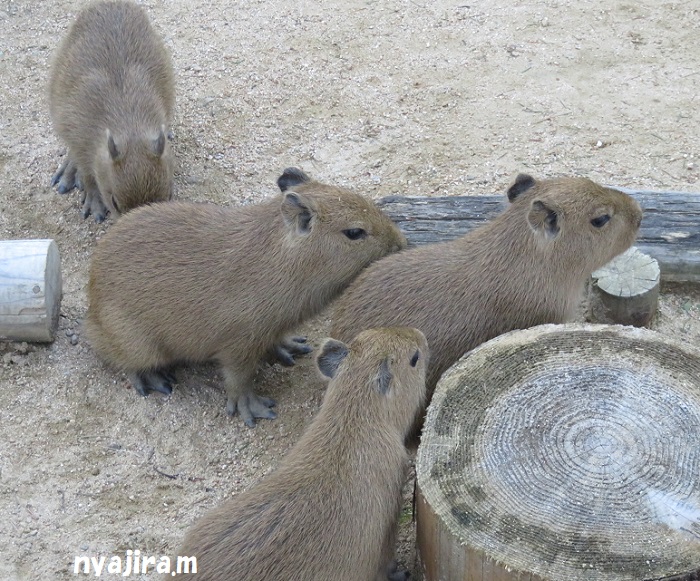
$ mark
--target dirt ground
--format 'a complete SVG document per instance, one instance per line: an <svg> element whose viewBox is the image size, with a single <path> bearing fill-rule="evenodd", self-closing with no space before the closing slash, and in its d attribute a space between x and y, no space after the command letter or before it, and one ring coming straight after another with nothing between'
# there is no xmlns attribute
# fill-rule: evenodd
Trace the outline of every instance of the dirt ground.
<svg viewBox="0 0 700 581"><path fill-rule="evenodd" d="M275 180L285 166L299 165L316 178L346 186L376 199L389 194L448 195L504 192L518 171L527 171L536 176L584 175L600 182L641 189L700 192L700 52L700 2L509 0L480 1L274 0L148 0L144 5L173 55L178 91L173 145L177 157L176 198L234 205L258 201L275 193ZM80 219L78 193L60 196L48 184L65 151L52 130L46 97L49 62L57 44L83 2L71 0L0 0L0 239L55 238L61 251L64 292L58 337L52 345L0 344L0 578L10 580L73 579L73 557L124 555L129 548L151 555L174 555L185 530L203 511L253 484L272 469L298 437L319 406L324 391L309 357L290 370L266 365L259 375L260 391L278 399L279 418L250 430L225 414L222 383L213 365L181 370L172 397L137 397L124 377L103 366L79 332L86 309L87 266L96 241L111 225ZM700 339L700 292L697 286L664 286L655 329L694 343ZM408 508L401 528L400 561L414 571L413 528ZM304 329L316 345L325 334L328 322L322 316Z"/></svg>

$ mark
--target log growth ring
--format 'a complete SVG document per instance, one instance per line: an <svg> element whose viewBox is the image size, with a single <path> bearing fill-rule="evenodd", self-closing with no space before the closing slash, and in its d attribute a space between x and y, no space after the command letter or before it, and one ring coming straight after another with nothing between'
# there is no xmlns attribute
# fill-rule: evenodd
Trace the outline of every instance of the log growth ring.
<svg viewBox="0 0 700 581"><path fill-rule="evenodd" d="M500 336L466 355L442 377L429 408L417 460L418 484L423 497L441 523L460 544L511 571L554 580L644 580L697 572L700 568L700 352L649 330L603 325L546 325Z"/></svg>

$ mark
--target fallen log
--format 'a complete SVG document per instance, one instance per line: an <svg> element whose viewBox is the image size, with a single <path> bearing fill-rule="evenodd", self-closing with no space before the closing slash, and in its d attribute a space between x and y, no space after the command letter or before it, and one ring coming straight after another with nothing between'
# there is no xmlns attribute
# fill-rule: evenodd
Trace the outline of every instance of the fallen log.
<svg viewBox="0 0 700 581"><path fill-rule="evenodd" d="M639 191L612 186L635 197L644 210L644 217L636 245L638 249L656 259L660 268L662 280L667 281L700 283L700 193ZM507 203L506 195L427 197L388 196L378 201L378 205L396 222L406 236L411 246L450 240L462 235L491 219L501 212Z"/></svg>
<svg viewBox="0 0 700 581"><path fill-rule="evenodd" d="M62 282L59 251L54 240L20 240L0 241L0 340L49 342L54 340L58 322L62 289Z"/></svg>

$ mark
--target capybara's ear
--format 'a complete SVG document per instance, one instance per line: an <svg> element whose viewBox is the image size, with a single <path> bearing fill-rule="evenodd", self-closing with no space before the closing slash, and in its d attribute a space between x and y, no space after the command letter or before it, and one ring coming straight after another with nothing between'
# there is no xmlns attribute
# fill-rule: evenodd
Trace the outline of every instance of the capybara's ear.
<svg viewBox="0 0 700 581"><path fill-rule="evenodd" d="M393 378L393 374L391 368L391 362L389 356L381 361L375 380L376 382L375 388L380 394L385 395L389 392Z"/></svg>
<svg viewBox="0 0 700 581"><path fill-rule="evenodd" d="M329 378L333 378L337 372L338 368L349 352L348 347L342 342L331 338L326 340L322 346L316 360L318 368L323 375Z"/></svg>
<svg viewBox="0 0 700 581"><path fill-rule="evenodd" d="M110 156L113 161L117 161L120 157L121 154L109 129L106 130L107 145Z"/></svg>
<svg viewBox="0 0 700 581"><path fill-rule="evenodd" d="M293 227L296 233L301 234L308 234L312 228L312 220L316 213L315 205L312 200L302 195L295 192L286 192L281 207L284 220L286 224Z"/></svg>
<svg viewBox="0 0 700 581"><path fill-rule="evenodd" d="M545 239L550 240L557 238L560 232L559 217L556 209L547 204L544 200L533 200L528 216L528 221L532 229L539 235L543 236Z"/></svg>
<svg viewBox="0 0 700 581"><path fill-rule="evenodd" d="M290 188L305 183L310 182L311 178L299 168L291 167L285 169L277 181L278 186L283 193Z"/></svg>
<svg viewBox="0 0 700 581"><path fill-rule="evenodd" d="M152 141L151 148L153 152L157 157L161 157L164 152L166 140L166 134L164 125L162 125L158 136Z"/></svg>
<svg viewBox="0 0 700 581"><path fill-rule="evenodd" d="M508 189L507 193L509 202L513 202L517 197L535 185L535 181L533 177L527 174L522 173L517 176L513 185Z"/></svg>

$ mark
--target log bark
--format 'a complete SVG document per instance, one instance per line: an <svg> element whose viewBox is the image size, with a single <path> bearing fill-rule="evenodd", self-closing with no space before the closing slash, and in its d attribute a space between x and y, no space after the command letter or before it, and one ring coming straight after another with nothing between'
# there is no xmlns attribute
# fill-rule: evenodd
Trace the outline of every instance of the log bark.
<svg viewBox="0 0 700 581"><path fill-rule="evenodd" d="M548 325L507 333L469 352L441 378L429 407L417 458L417 543L426 581L633 581L671 579L689 581L700 576L700 354L697 348L645 329L614 325Z"/></svg>
<svg viewBox="0 0 700 581"><path fill-rule="evenodd" d="M660 271L656 260L632 247L592 274L589 290L587 320L593 323L631 325L641 327L650 324L658 308L658 302L660 282Z"/></svg>
<svg viewBox="0 0 700 581"><path fill-rule="evenodd" d="M648 254L658 261L662 279L668 281L700 283L700 194L694 193L639 191L615 186L611 186L635 197L644 210L644 217L636 245L641 252ZM487 196L422 197L389 196L378 201L379 206L397 223L412 245L440 242L456 238L483 224L501 212L507 203L505 195Z"/></svg>
<svg viewBox="0 0 700 581"><path fill-rule="evenodd" d="M62 286L59 251L54 240L16 240L14 241L0 241L0 340L7 340L49 342L54 340L59 317Z"/></svg>

